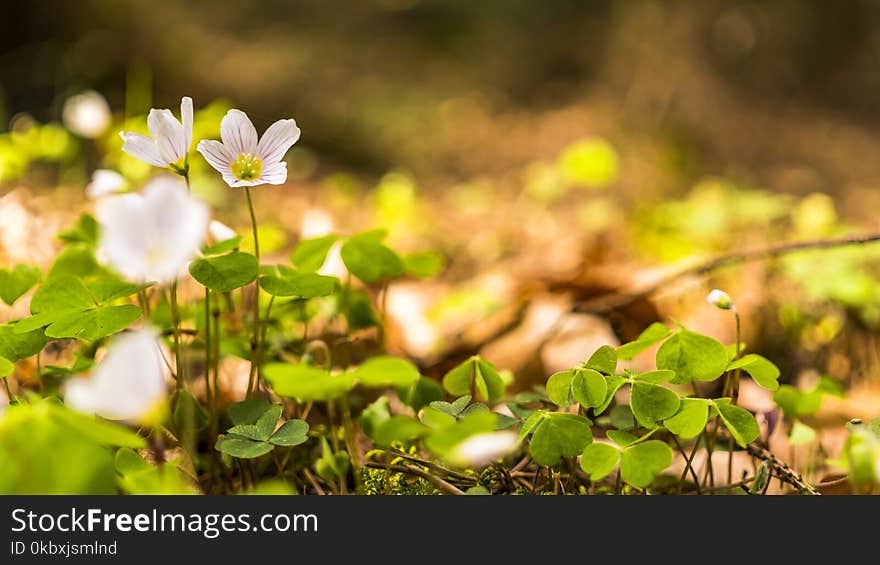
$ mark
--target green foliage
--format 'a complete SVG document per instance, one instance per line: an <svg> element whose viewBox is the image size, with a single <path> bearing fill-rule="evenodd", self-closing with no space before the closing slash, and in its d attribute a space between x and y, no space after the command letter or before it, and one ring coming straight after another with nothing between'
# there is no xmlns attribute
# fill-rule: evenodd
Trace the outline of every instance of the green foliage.
<svg viewBox="0 0 880 565"><path fill-rule="evenodd" d="M327 255L335 242L340 238L335 235L327 235L325 236L302 240L293 251L291 255L291 262L300 272L315 272L319 270L326 260Z"/></svg>
<svg viewBox="0 0 880 565"><path fill-rule="evenodd" d="M664 421L665 427L673 433L684 439L690 439L695 437L703 431L707 422L710 402L706 400L698 398L683 398L680 402L679 409L675 414Z"/></svg>
<svg viewBox="0 0 880 565"><path fill-rule="evenodd" d="M740 368L747 372L759 386L769 390L777 390L779 387L778 379L780 375L780 371L774 364L764 357L756 354L748 354L734 361L728 365L727 371L734 370Z"/></svg>
<svg viewBox="0 0 880 565"><path fill-rule="evenodd" d="M781 385L775 392L773 396L774 401L783 411L785 417L793 421L799 418L814 415L821 406L823 399L826 395L838 396L842 394L837 384L824 376L814 387L806 391L800 390L790 385Z"/></svg>
<svg viewBox="0 0 880 565"><path fill-rule="evenodd" d="M115 467L119 477L119 486L122 491L129 494L146 495L196 494L197 490L178 467L172 462L167 462L154 466L150 464L134 451L128 448L122 448L117 451L115 458Z"/></svg>
<svg viewBox="0 0 880 565"><path fill-rule="evenodd" d="M300 272L284 270L280 276L270 275L260 277L260 287L270 295L284 297L296 297L305 299L331 295L337 290L338 280L334 277L320 275L316 273Z"/></svg>
<svg viewBox="0 0 880 565"><path fill-rule="evenodd" d="M455 448L471 436L496 430L497 419L493 413L486 411L478 411L463 416L458 419L452 419L445 425L437 429L432 430L425 440L425 446L436 455L444 459L450 459Z"/></svg>
<svg viewBox="0 0 880 565"><path fill-rule="evenodd" d="M5 324L0 325L0 356L10 361L17 361L35 355L40 352L48 341L42 328L37 328L30 331L22 331L17 327L21 322Z"/></svg>
<svg viewBox="0 0 880 565"><path fill-rule="evenodd" d="M683 329L672 336L661 346L657 353L656 360L657 368L675 371L676 376L673 382L681 384L693 381L713 381L722 375L727 367L727 354L723 345L713 338Z"/></svg>
<svg viewBox="0 0 880 565"><path fill-rule="evenodd" d="M664 325L655 322L642 332L635 341L622 345L616 349L617 356L621 359L627 360L631 359L643 351L665 339L672 334L672 331Z"/></svg>
<svg viewBox="0 0 880 565"><path fill-rule="evenodd" d="M372 437L377 446L389 446L393 443L398 442L404 442L412 440L422 436L430 429L415 419L407 416L392 416L378 423L373 433Z"/></svg>
<svg viewBox="0 0 880 565"><path fill-rule="evenodd" d="M39 268L23 264L19 264L12 268L8 269L0 269L0 300L11 306L24 294L40 281L41 275Z"/></svg>
<svg viewBox="0 0 880 565"><path fill-rule="evenodd" d="M633 444L623 449L620 461L620 467L621 477L626 483L639 488L646 488L651 485L657 475L667 468L672 463L672 449L662 441L650 440L640 443Z"/></svg>
<svg viewBox="0 0 880 565"><path fill-rule="evenodd" d="M397 387L407 388L413 386L421 378L417 367L406 360L393 357L383 356L370 359L351 372L350 378L368 387L374 388Z"/></svg>
<svg viewBox="0 0 880 565"><path fill-rule="evenodd" d="M724 424L739 445L743 447L755 440L759 435L759 428L753 415L745 409L731 404L729 399L717 399L713 404Z"/></svg>
<svg viewBox="0 0 880 565"><path fill-rule="evenodd" d="M273 450L276 446L291 447L307 442L309 427L307 423L301 420L288 420L276 429L282 413L282 405L270 405L261 401L245 401L230 409L230 415L234 424L226 433L218 438L215 447L218 451L240 459L250 459L259 457Z"/></svg>
<svg viewBox="0 0 880 565"><path fill-rule="evenodd" d="M608 375L614 374L617 367L618 355L614 348L604 345L595 351L586 363L585 368L594 370L598 372Z"/></svg>
<svg viewBox="0 0 880 565"><path fill-rule="evenodd" d="M477 356L473 356L444 375L443 380L443 386L450 394L458 396L470 394L477 399L489 402L499 399L504 393L504 383L496 367L491 363Z"/></svg>
<svg viewBox="0 0 880 565"><path fill-rule="evenodd" d="M437 275L445 268L445 260L443 256L437 253L428 251L429 252L418 252L409 254L403 257L404 267L407 274L422 278L429 278Z"/></svg>
<svg viewBox="0 0 880 565"><path fill-rule="evenodd" d="M0 357L0 378L4 378L11 374L14 370L14 364L6 358Z"/></svg>
<svg viewBox="0 0 880 565"><path fill-rule="evenodd" d="M348 453L344 451L333 452L326 438L322 436L321 440L322 450L322 456L315 461L315 470L320 477L328 481L333 481L346 475L350 466L350 458Z"/></svg>
<svg viewBox="0 0 880 565"><path fill-rule="evenodd" d="M643 382L635 382L631 388L631 408L634 415L641 424L647 427L653 427L656 423L672 416L679 410L680 401L676 393L662 386Z"/></svg>
<svg viewBox="0 0 880 565"><path fill-rule="evenodd" d="M337 398L346 393L355 385L350 373L334 375L323 369L304 364L276 363L269 363L263 369L264 375L277 395L294 398L301 401L318 400L329 400Z"/></svg>
<svg viewBox="0 0 880 565"><path fill-rule="evenodd" d="M224 255L200 258L190 264L189 271L193 278L207 288L220 292L228 292L247 285L254 281L257 277L259 267L255 256L251 254L237 251Z"/></svg>
<svg viewBox="0 0 880 565"><path fill-rule="evenodd" d="M539 421L534 426L529 446L529 452L535 462L541 465L554 465L560 461L562 457L570 457L580 454L587 445L592 442L591 421L584 417L576 415L563 413L543 413Z"/></svg>
<svg viewBox="0 0 880 565"><path fill-rule="evenodd" d="M403 260L393 251L381 242L384 237L384 232L367 232L347 238L343 244L340 251L343 262L353 276L368 284L374 283L382 279L390 279L398 277L405 272L405 266Z"/></svg>
<svg viewBox="0 0 880 565"><path fill-rule="evenodd" d="M145 442L133 432L121 426L72 412L60 404L44 400L10 407L0 419L0 458L4 463L0 467L0 494L112 494L116 492L116 480L111 446L143 447Z"/></svg>
<svg viewBox="0 0 880 565"><path fill-rule="evenodd" d="M129 304L111 305L113 301L134 294L138 289L137 285L129 284L111 275L88 278L88 285L81 279L72 275L57 275L49 278L36 292L31 301L30 308L33 315L20 321L16 327L16 332L29 332L45 326L45 335L50 338L75 338L87 341L94 341L125 329L142 315L138 307Z"/></svg>
<svg viewBox="0 0 880 565"><path fill-rule="evenodd" d="M627 484L639 488L646 488L652 484L656 476L666 469L672 463L672 449L662 441L654 440L640 441L630 435L626 440L622 441L615 440L619 447L603 443L594 443L587 446L582 452L580 465L583 470L590 475L591 480L598 481L610 474L619 462L620 468L620 476Z"/></svg>

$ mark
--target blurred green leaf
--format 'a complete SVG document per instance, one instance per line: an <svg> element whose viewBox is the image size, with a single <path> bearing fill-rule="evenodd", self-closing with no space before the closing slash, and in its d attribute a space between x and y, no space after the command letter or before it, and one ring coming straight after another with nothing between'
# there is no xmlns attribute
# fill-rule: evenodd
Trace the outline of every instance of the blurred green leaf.
<svg viewBox="0 0 880 565"><path fill-rule="evenodd" d="M332 295L337 287L338 281L335 277L325 276L314 273L300 273L295 272L280 276L261 276L260 285L263 290L274 296L309 298Z"/></svg>
<svg viewBox="0 0 880 565"><path fill-rule="evenodd" d="M41 277L40 269L36 267L22 264L20 264L10 269L0 269L0 300L11 306L24 294L36 284L38 283Z"/></svg>
<svg viewBox="0 0 880 565"><path fill-rule="evenodd" d="M321 268L326 260L327 254L335 242L340 238L335 235L327 235L325 236L302 240L296 247L291 255L291 263L303 272L316 272Z"/></svg>
<svg viewBox="0 0 880 565"><path fill-rule="evenodd" d="M193 278L207 288L220 292L229 292L253 282L257 277L259 267L256 256L242 252L234 252L229 254L211 257L206 257L195 260L190 264L189 271Z"/></svg>

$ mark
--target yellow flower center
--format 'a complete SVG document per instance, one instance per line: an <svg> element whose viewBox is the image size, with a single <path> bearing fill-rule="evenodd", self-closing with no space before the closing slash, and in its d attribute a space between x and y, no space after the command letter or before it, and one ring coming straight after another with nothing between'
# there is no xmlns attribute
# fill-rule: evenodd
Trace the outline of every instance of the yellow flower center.
<svg viewBox="0 0 880 565"><path fill-rule="evenodd" d="M261 173L263 165L262 160L258 157L250 153L242 153L230 166L231 173L239 180L248 181L258 179Z"/></svg>

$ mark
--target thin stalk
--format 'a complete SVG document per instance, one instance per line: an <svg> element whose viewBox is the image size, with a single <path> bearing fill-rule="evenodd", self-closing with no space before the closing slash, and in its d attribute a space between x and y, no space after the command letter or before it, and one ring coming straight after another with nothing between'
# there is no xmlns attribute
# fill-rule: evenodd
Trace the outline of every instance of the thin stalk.
<svg viewBox="0 0 880 565"><path fill-rule="evenodd" d="M8 404L16 400L16 398L13 394L10 387L9 382L9 376L0 379L3 381L7 397Z"/></svg>
<svg viewBox="0 0 880 565"><path fill-rule="evenodd" d="M738 360L741 356L743 350L741 336L741 319L735 304L731 306L731 310L734 315L736 328L736 351L734 360ZM737 368L733 373L731 377L729 394L730 394L732 404L736 405L738 397L740 373L741 369ZM732 483L733 467L734 439L730 437L728 448L728 483Z"/></svg>
<svg viewBox="0 0 880 565"><path fill-rule="evenodd" d="M219 397L219 370L221 325L219 297L214 292L214 303L211 307L211 312L214 322L212 352L212 359L214 377L213 384L214 389L213 396L215 403ZM215 422L214 436L217 432L216 426L218 422Z"/></svg>
<svg viewBox="0 0 880 565"><path fill-rule="evenodd" d="M176 372L175 374L178 392L182 390L184 377L183 370L183 364L181 354L180 329L181 320L177 294L177 279L172 284L170 290L170 303L172 316L173 330L173 340L176 365Z"/></svg>
<svg viewBox="0 0 880 565"><path fill-rule="evenodd" d="M673 433L672 438L677 448L682 455L685 461L686 467L679 482L683 480L685 475L688 471L690 472L696 487L697 494L701 494L700 481L692 465L692 459L696 451L696 445L690 457L688 457L683 447L676 436Z"/></svg>
<svg viewBox="0 0 880 565"><path fill-rule="evenodd" d="M251 361L247 397L251 397L251 391L256 391L259 383L254 381L257 379L259 366L260 332L260 299L259 278L254 282L253 333L251 346L252 350ZM252 225L252 229L254 242L254 253L259 267L260 257L257 222L251 195L250 187L245 187L245 192Z"/></svg>

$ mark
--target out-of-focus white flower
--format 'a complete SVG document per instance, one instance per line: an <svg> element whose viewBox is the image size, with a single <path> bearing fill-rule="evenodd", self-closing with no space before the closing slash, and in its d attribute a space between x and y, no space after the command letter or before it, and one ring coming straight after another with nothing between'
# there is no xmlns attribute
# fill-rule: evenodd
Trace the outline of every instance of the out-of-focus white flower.
<svg viewBox="0 0 880 565"><path fill-rule="evenodd" d="M132 193L113 196L99 201L96 211L97 218L101 226L98 254L100 259L131 281L140 283L150 281L165 285L176 279L198 253L205 238L209 218L208 207L188 193L183 182L177 178L165 176L156 178L145 187L142 194Z"/></svg>
<svg viewBox="0 0 880 565"><path fill-rule="evenodd" d="M91 90L70 97L65 101L62 111L62 120L65 126L76 135L86 138L96 138L106 131L111 121L111 115L109 106L106 100L100 93Z"/></svg>
<svg viewBox="0 0 880 565"><path fill-rule="evenodd" d="M228 226L217 220L212 220L209 225L209 233L214 242L218 243L232 239L238 236L236 232Z"/></svg>
<svg viewBox="0 0 880 565"><path fill-rule="evenodd" d="M342 241L337 241L331 246L324 263L318 271L320 275L333 276L343 280L347 276L348 271L341 256Z"/></svg>
<svg viewBox="0 0 880 565"><path fill-rule="evenodd" d="M733 302L730 296L725 292L718 289L714 289L707 295L707 301L720 309L729 310L733 308Z"/></svg>
<svg viewBox="0 0 880 565"><path fill-rule="evenodd" d="M79 378L69 381L65 388L65 402L71 408L82 412L96 414L111 420L143 421L149 419L166 396L166 371L156 334L152 329L143 329L121 335L112 341L108 353L87 378Z"/></svg>
<svg viewBox="0 0 880 565"><path fill-rule="evenodd" d="M123 176L114 171L106 169L99 169L93 172L91 183L86 186L86 195L94 199L120 192L127 186L127 182Z"/></svg>
<svg viewBox="0 0 880 565"><path fill-rule="evenodd" d="M287 177L286 163L281 160L286 152L300 137L300 130L293 119L282 119L270 125L259 140L254 125L244 112L233 108L227 112L221 123L221 135L222 143L215 140L201 140L196 148L211 166L221 173L224 181L231 187L254 186L264 184L283 184Z"/></svg>
<svg viewBox="0 0 880 565"><path fill-rule="evenodd" d="M509 431L497 431L473 435L462 442L451 452L449 458L452 463L466 467L481 467L497 460L513 452L518 444L518 437L516 433Z"/></svg>
<svg viewBox="0 0 880 565"><path fill-rule="evenodd" d="M186 158L192 142L193 122L193 101L189 96L181 99L181 121L177 120L169 109L150 109L147 120L148 128L152 137L133 132L118 132L124 142L122 150L127 153L152 165L159 167L171 167L178 173L186 173Z"/></svg>
<svg viewBox="0 0 880 565"><path fill-rule="evenodd" d="M302 215L300 231L300 235L304 239L319 237L329 234L334 230L334 222L332 216L324 210L317 208L310 208Z"/></svg>

